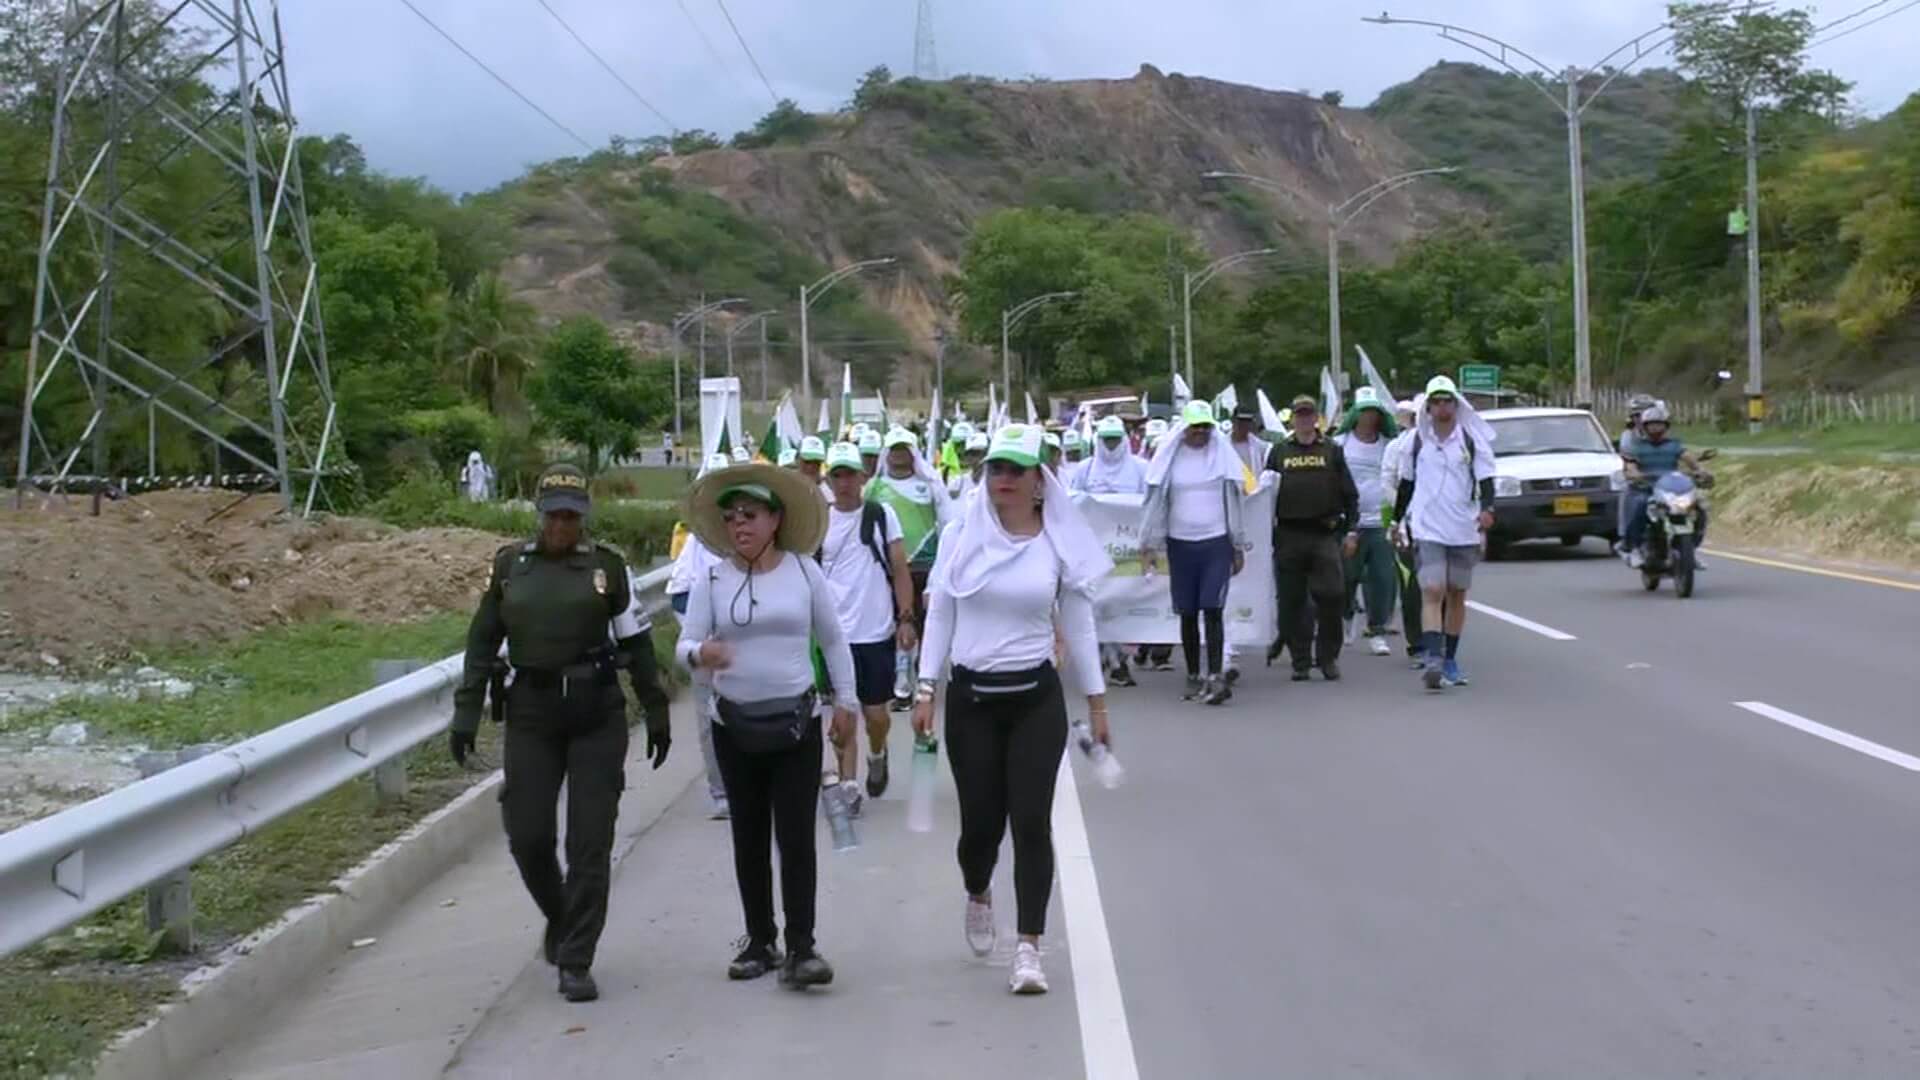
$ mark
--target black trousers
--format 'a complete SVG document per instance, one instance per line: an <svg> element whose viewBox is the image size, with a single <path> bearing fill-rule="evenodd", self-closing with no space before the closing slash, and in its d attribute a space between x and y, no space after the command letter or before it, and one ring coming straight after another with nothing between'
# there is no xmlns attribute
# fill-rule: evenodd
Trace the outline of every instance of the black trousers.
<svg viewBox="0 0 1920 1080"><path fill-rule="evenodd" d="M1421 589L1418 581L1417 548L1411 546L1407 549L1395 551L1402 571L1401 580L1401 603L1406 647L1409 653L1419 648L1423 630L1423 615Z"/></svg>
<svg viewBox="0 0 1920 1080"><path fill-rule="evenodd" d="M1291 652L1293 668L1298 671L1337 660L1342 649L1345 578L1344 559L1339 540L1329 532L1282 528L1274 533L1274 556L1279 625ZM1303 608L1310 596L1315 609L1311 624L1303 618Z"/></svg>
<svg viewBox="0 0 1920 1080"><path fill-rule="evenodd" d="M610 683L604 716L583 726L566 724L559 707L559 690L516 684L510 693L504 744L504 779L500 799L509 848L527 890L557 936L557 962L564 967L590 968L606 921L610 883L610 863L619 801L625 786L624 766L629 740L622 691ZM557 855L557 803L563 780L567 791L566 868L563 874Z"/></svg>
<svg viewBox="0 0 1920 1080"><path fill-rule="evenodd" d="M1054 871L1051 817L1056 778L1067 740L1067 715L1061 683L1050 662L1027 672L977 674L956 666L946 699L946 747L958 794L961 824L957 855L968 895L984 895L989 890L1003 839L1011 825L1018 934L1039 936L1044 931Z"/></svg>
<svg viewBox="0 0 1920 1080"><path fill-rule="evenodd" d="M772 945L779 934L774 918L772 846L777 841L780 857L781 898L786 919L787 950L805 952L814 949L817 881L815 810L823 749L821 726L816 716L797 747L776 753L750 753L737 748L723 723L714 727L714 749L728 800L736 877L747 934L754 942Z"/></svg>

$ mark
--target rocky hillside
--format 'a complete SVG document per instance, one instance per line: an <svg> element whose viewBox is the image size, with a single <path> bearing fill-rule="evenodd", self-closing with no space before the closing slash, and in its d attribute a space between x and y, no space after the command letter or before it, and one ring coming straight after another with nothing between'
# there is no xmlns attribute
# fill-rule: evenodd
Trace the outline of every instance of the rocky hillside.
<svg viewBox="0 0 1920 1080"><path fill-rule="evenodd" d="M809 136L753 150L722 149L653 158L603 154L569 166L544 166L497 195L512 209L515 237L506 276L515 288L550 314L594 313L646 339L696 294L746 296L756 308L793 309L793 285L825 267L889 254L901 260L900 270L860 278L857 294L883 315L846 301L821 307L813 338L848 342L839 352L865 358L876 382L902 353L928 354L947 305L945 284L979 215L1007 206L1054 205L1099 212L1149 212L1179 222L1217 254L1274 245L1311 260L1324 250L1325 207L1383 178L1429 160L1367 111L1339 108L1307 96L1170 74L1145 66L1132 79L1013 83L966 79L932 85L904 79L835 116L812 118ZM1481 197L1446 183L1425 183L1383 200L1346 235L1350 259L1384 260L1408 237L1443 220L1485 213ZM1202 181L1201 172L1216 169L1257 174L1280 182L1279 193ZM787 363L774 377L796 368L791 347L776 346ZM775 323L777 343L793 330Z"/></svg>

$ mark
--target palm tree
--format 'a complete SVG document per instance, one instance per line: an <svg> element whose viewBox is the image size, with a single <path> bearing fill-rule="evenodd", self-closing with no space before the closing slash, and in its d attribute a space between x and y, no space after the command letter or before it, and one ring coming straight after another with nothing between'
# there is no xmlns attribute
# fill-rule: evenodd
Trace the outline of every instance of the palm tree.
<svg viewBox="0 0 1920 1080"><path fill-rule="evenodd" d="M463 364L463 382L468 391L484 399L496 414L524 415L528 410L523 388L534 357L533 344L536 314L532 306L514 297L496 273L479 276L456 301L450 328L455 352Z"/></svg>

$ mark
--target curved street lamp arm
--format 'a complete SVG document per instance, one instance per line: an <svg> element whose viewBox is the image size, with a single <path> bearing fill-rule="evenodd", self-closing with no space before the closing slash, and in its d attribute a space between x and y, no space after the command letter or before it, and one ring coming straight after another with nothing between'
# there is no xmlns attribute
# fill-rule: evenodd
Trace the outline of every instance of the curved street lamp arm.
<svg viewBox="0 0 1920 1080"><path fill-rule="evenodd" d="M1078 295L1074 290L1044 294L1030 299L1008 310L1006 314L1006 330L1010 332L1022 320L1034 311L1048 303L1072 298Z"/></svg>
<svg viewBox="0 0 1920 1080"><path fill-rule="evenodd" d="M808 298L809 305L820 296L844 279L864 270L892 264L898 261L893 257L884 257L856 263L830 273L803 290Z"/></svg>
<svg viewBox="0 0 1920 1080"><path fill-rule="evenodd" d="M1282 254L1278 248L1264 248L1227 256L1210 264L1192 278L1189 288L1191 292L1196 293L1221 272L1247 261Z"/></svg>
<svg viewBox="0 0 1920 1080"><path fill-rule="evenodd" d="M1363 17L1362 21L1385 25L1400 24L1422 26L1436 29L1443 38L1474 50L1526 81L1545 96L1564 114L1567 110L1565 103L1557 98L1541 84L1540 77L1555 78L1559 73L1536 57L1517 47L1489 35L1454 25L1434 21L1396 18L1384 14L1378 17ZM1536 67L1537 72L1528 72L1514 65L1508 58L1508 53L1520 57Z"/></svg>
<svg viewBox="0 0 1920 1080"><path fill-rule="evenodd" d="M741 297L734 297L708 303L684 314L673 322L672 331L676 336L693 322L714 311L737 304L747 303L748 299Z"/></svg>
<svg viewBox="0 0 1920 1080"><path fill-rule="evenodd" d="M730 340L760 321L777 316L781 312L770 309L751 314L735 322L727 331L726 338Z"/></svg>
<svg viewBox="0 0 1920 1080"><path fill-rule="evenodd" d="M1293 195L1292 191L1276 181L1252 174L1217 170L1202 173L1200 178L1216 180L1232 179L1244 181L1279 193Z"/></svg>
<svg viewBox="0 0 1920 1080"><path fill-rule="evenodd" d="M1459 171L1457 167L1448 166L1418 170L1385 179L1358 193L1332 210L1331 214L1336 231L1360 216L1378 200L1407 186L1416 180L1431 175L1451 174ZM1349 211L1347 207L1364 198L1358 206Z"/></svg>

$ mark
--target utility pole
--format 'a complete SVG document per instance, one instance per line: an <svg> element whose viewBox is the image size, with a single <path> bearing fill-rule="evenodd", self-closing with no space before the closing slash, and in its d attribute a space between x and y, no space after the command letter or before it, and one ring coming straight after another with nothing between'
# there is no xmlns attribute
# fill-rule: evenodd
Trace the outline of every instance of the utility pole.
<svg viewBox="0 0 1920 1080"><path fill-rule="evenodd" d="M761 319L759 329L760 337L759 346L763 407L770 404L768 370L769 372L768 349L768 338L766 320Z"/></svg>
<svg viewBox="0 0 1920 1080"><path fill-rule="evenodd" d="M1186 379L1191 389L1196 383L1192 320L1192 296L1222 271L1246 261L1280 254L1276 248L1263 248L1226 256L1209 264L1198 272L1182 271L1183 311Z"/></svg>
<svg viewBox="0 0 1920 1080"><path fill-rule="evenodd" d="M1003 398L1011 403L1010 336L1012 329L1034 311L1049 303L1071 299L1078 294L1073 291L1061 291L1036 296L1010 308L1003 309L1001 353L1003 373Z"/></svg>
<svg viewBox="0 0 1920 1080"><path fill-rule="evenodd" d="M799 310L801 361L801 390L803 407L812 404L809 311L811 304L842 280L860 271L894 264L898 260L893 257L884 257L859 262L832 272L809 285L802 286L799 291Z"/></svg>
<svg viewBox="0 0 1920 1080"><path fill-rule="evenodd" d="M673 354L674 380L674 440L676 445L680 444L683 434L683 402L681 373L682 337L686 326L697 320L702 324L701 378L705 377L704 360L705 318L712 312L730 306L748 302L745 298L735 297L698 305L696 308L677 317L671 325L670 332Z"/></svg>
<svg viewBox="0 0 1920 1080"><path fill-rule="evenodd" d="M1758 434L1763 425L1765 413L1762 361L1757 161L1758 153L1756 108L1750 99L1746 109L1745 139L1746 165L1747 261L1748 292L1747 301L1749 431Z"/></svg>
<svg viewBox="0 0 1920 1080"><path fill-rule="evenodd" d="M1591 409L1593 402L1590 324L1584 190L1584 171L1581 115L1584 107L1579 100L1580 77L1577 69L1569 67L1566 71L1566 113L1570 172L1571 228L1573 275L1573 312L1575 339L1575 397L1577 407Z"/></svg>
<svg viewBox="0 0 1920 1080"><path fill-rule="evenodd" d="M698 362L698 377L701 383L707 378L707 322L703 315L699 321ZM700 298L700 304L703 308L705 304L705 298L703 293Z"/></svg>

